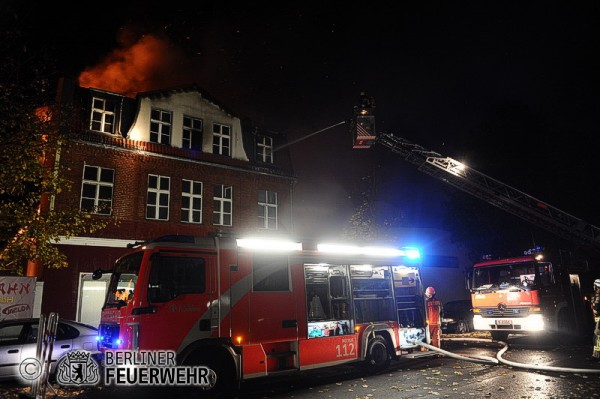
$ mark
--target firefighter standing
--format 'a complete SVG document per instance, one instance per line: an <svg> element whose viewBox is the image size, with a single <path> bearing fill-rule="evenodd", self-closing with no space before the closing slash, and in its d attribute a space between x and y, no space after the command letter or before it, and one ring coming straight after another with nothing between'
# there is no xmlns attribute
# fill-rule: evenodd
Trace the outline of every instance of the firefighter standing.
<svg viewBox="0 0 600 399"><path fill-rule="evenodd" d="M591 304L594 317L595 324L594 339L593 357L600 360L600 279L596 279L594 282L594 295L592 298Z"/></svg>
<svg viewBox="0 0 600 399"><path fill-rule="evenodd" d="M430 334L431 339L431 343L433 346L440 347L441 329L442 303L434 296L436 295L434 287L427 287L425 293L427 312L428 326Z"/></svg>

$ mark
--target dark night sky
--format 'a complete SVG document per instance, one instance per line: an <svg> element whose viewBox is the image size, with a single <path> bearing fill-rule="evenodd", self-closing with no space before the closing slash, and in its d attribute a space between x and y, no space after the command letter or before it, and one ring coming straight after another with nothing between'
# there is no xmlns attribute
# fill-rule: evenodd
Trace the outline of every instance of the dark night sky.
<svg viewBox="0 0 600 399"><path fill-rule="evenodd" d="M598 145L598 92L600 3L588 1L566 2L544 1L378 2L333 6L326 3L266 3L195 2L185 6L176 2L111 1L81 6L78 11L59 5L66 19L46 17L56 2L45 2L31 18L36 24L32 32L60 46L56 54L65 73L76 75L86 67L96 65L117 47L126 47L145 33L167 37L177 54L176 73L169 74L169 83L195 82L243 117L249 116L258 125L286 133L291 140L347 119L362 90L375 97L378 130L394 133L433 150L462 161L480 171L597 226L600 218L596 156ZM306 232L337 232L349 213L364 176L377 172L380 197L397 205L421 226L435 225L442 198L454 190L380 148L351 150L346 126L341 126L290 147L299 181L296 191L297 228ZM156 85L166 82L157 77Z"/></svg>

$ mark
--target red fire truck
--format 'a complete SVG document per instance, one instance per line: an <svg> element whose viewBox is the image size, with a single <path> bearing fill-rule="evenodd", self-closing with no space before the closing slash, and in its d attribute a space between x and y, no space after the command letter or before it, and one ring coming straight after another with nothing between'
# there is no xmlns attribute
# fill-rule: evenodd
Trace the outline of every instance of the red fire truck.
<svg viewBox="0 0 600 399"><path fill-rule="evenodd" d="M489 331L495 340L506 340L510 333L550 332L557 333L583 333L590 331L588 309L581 291L579 275L568 272L565 264L554 263L544 258L541 248L526 251L521 257L482 261L474 265L468 273L468 284L470 288L474 315L473 322L475 330Z"/></svg>
<svg viewBox="0 0 600 399"><path fill-rule="evenodd" d="M231 386L244 380L281 373L358 362L377 369L387 366L390 361L419 347L414 341L429 342L419 269L419 252L413 248L394 249L371 247L360 247L224 237L169 236L145 243L118 259L113 270L101 317L99 350L171 350L176 352L179 365L206 365L217 373L217 386Z"/></svg>

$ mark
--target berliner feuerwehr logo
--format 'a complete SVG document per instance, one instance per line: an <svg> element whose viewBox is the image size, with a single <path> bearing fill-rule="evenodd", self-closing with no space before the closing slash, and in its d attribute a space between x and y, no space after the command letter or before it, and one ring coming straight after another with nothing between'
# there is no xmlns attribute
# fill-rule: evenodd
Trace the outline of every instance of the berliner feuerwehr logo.
<svg viewBox="0 0 600 399"><path fill-rule="evenodd" d="M83 350L73 350L62 356L57 365L56 379L59 384L63 385L75 385L79 386L84 385L96 385L100 380L100 370L98 364L91 356L90 352Z"/></svg>

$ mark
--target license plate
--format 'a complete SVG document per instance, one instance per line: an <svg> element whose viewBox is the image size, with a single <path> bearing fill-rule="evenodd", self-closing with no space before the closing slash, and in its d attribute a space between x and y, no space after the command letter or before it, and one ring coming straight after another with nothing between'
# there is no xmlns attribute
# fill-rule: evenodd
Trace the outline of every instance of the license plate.
<svg viewBox="0 0 600 399"><path fill-rule="evenodd" d="M496 320L496 324L499 325L510 325L512 324L512 320Z"/></svg>

